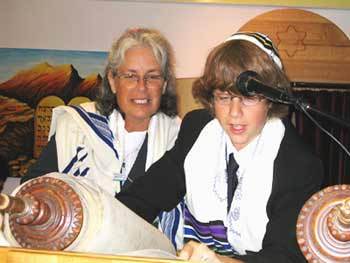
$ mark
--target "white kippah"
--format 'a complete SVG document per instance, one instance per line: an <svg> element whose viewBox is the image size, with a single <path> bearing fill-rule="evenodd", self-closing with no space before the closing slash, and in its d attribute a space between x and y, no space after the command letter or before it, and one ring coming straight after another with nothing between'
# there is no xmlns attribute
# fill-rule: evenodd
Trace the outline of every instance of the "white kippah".
<svg viewBox="0 0 350 263"><path fill-rule="evenodd" d="M269 55L272 59L278 66L281 69L283 69L282 63L278 53L272 41L271 40L268 36L258 32L237 32L226 39L225 42L232 40L245 40L250 42L256 45Z"/></svg>

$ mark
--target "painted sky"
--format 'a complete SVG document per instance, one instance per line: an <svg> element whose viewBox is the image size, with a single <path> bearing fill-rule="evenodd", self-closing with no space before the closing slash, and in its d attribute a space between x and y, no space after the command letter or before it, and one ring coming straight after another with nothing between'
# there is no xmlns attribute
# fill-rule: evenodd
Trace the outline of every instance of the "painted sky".
<svg viewBox="0 0 350 263"><path fill-rule="evenodd" d="M11 78L20 70L24 70L29 69L40 63L46 62L53 66L58 66L64 64L72 64L77 70L80 77L84 78L91 74L99 73L102 77L107 60L107 52L74 51L58 50L36 49L1 48L0 49L0 83L7 81Z"/></svg>

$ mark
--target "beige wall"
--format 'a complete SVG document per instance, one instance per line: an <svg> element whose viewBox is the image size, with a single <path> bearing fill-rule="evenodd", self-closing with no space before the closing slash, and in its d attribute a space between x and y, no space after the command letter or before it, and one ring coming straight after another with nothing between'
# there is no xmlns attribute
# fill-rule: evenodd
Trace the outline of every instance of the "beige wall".
<svg viewBox="0 0 350 263"><path fill-rule="evenodd" d="M111 41L128 27L133 26L144 26L155 27L162 31L169 39L173 45L176 53L177 63L177 77L182 78L189 78L198 76L202 70L206 56L211 48L221 42L229 35L234 32L251 19L265 12L279 8L280 7L213 4L176 3L166 3L159 1L144 2L140 1L73 0L0 0L0 47L57 49L72 50L104 51L108 50ZM350 10L313 8L309 10L324 16L335 23L349 36L350 30Z"/></svg>
<svg viewBox="0 0 350 263"><path fill-rule="evenodd" d="M113 39L122 33L127 27L134 26L156 27L165 34L173 45L177 61L177 73L179 114L182 118L187 111L202 107L192 99L191 88L193 80L201 74L206 57L211 48L218 44L253 18L266 12L284 7L255 6L226 4L165 3L160 1L145 2L141 1L75 0L0 0L0 47L56 49L69 50L107 51ZM307 8L307 10L323 16L333 22L349 36L350 32L350 10L338 9Z"/></svg>

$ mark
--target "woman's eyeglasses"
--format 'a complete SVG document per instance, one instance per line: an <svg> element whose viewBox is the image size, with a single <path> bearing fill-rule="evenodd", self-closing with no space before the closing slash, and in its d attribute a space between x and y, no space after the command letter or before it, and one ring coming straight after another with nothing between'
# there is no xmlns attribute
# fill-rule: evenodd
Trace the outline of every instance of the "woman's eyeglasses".
<svg viewBox="0 0 350 263"><path fill-rule="evenodd" d="M164 80L164 78L162 75L158 74L145 74L143 78L137 74L133 73L121 73L123 74L118 74L117 77L127 85L131 86L135 86L139 83L142 78L146 87L160 87L162 84Z"/></svg>
<svg viewBox="0 0 350 263"><path fill-rule="evenodd" d="M248 107L257 105L263 98L264 97L258 96L250 96L248 97L244 96L240 96L228 94L215 94L214 92L213 96L216 103L223 106L227 106L231 104L231 102L234 98L238 98L239 99L241 104Z"/></svg>

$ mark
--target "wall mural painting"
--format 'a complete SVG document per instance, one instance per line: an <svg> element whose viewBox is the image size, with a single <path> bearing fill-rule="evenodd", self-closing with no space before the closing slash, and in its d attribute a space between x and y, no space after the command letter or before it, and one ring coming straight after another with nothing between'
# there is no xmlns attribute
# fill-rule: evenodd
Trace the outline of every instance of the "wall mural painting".
<svg viewBox="0 0 350 263"><path fill-rule="evenodd" d="M101 82L107 57L107 52L67 51L58 50L26 49L0 48L0 172L13 177L19 177L24 175L29 167L41 153L42 148L46 145L48 133L50 126L52 108L59 105L74 105L94 99L98 86Z"/></svg>

